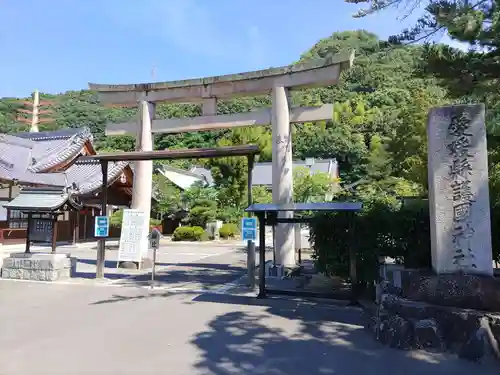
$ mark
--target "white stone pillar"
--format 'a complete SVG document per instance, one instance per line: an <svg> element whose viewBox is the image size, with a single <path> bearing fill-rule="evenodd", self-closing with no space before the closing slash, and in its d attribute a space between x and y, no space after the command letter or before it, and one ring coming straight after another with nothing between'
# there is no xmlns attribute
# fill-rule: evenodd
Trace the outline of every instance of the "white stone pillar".
<svg viewBox="0 0 500 375"><path fill-rule="evenodd" d="M287 89L281 86L275 86L272 90L272 139L273 143L272 147L272 192L274 204L284 204L293 202L292 148L291 129L289 114L289 107ZM294 224L278 224L276 228L275 253L276 264L283 266L295 266L295 237ZM293 212L283 212L278 216L282 217L293 218Z"/></svg>
<svg viewBox="0 0 500 375"><path fill-rule="evenodd" d="M488 180L488 156L486 140L485 113L484 103L474 105L459 105L434 108L430 111L428 121L428 169L431 246L433 268L437 274L459 272L481 274L491 276L493 272L489 191Z"/></svg>
<svg viewBox="0 0 500 375"><path fill-rule="evenodd" d="M143 233L149 233L149 227L151 208L152 186L153 164L151 159L146 161L138 161L134 163L134 176L131 208L140 210L145 213L145 217ZM151 131L151 127L155 112L155 104L143 100L139 104L139 118L140 124L136 142L136 151L153 151L153 137ZM141 251L143 258L147 258L148 250L148 241L146 237L141 244Z"/></svg>

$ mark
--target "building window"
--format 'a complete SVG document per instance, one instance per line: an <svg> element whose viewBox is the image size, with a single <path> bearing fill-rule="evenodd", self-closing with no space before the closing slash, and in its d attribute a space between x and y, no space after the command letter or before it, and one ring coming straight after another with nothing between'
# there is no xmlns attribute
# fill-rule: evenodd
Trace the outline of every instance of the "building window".
<svg viewBox="0 0 500 375"><path fill-rule="evenodd" d="M9 228L15 229L19 228L26 229L28 226L28 214L26 214L20 211L14 210L10 210L9 221Z"/></svg>

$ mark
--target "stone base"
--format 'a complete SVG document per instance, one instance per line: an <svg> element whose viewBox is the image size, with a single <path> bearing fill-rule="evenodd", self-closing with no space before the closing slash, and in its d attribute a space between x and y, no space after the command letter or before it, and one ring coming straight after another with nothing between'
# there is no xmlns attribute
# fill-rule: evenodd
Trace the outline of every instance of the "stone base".
<svg viewBox="0 0 500 375"><path fill-rule="evenodd" d="M153 264L153 263L152 259L148 258L143 258L141 262L125 261L120 261L118 264L118 268L135 270L152 268Z"/></svg>
<svg viewBox="0 0 500 375"><path fill-rule="evenodd" d="M500 315L482 311L434 305L423 302L409 300L390 294L383 294L379 306L373 309L366 309L367 317L365 326L374 336L377 340L392 347L402 349L426 349L445 350L455 352L465 359L479 360L489 353L500 355L494 351L500 339Z"/></svg>
<svg viewBox="0 0 500 375"><path fill-rule="evenodd" d="M271 262L267 262L269 263L266 263L266 277L273 278L282 278L296 276L299 272L300 274L300 266L293 266L275 265Z"/></svg>
<svg viewBox="0 0 500 375"><path fill-rule="evenodd" d="M4 279L13 279L43 281L55 281L72 277L76 271L76 267L77 259L67 254L22 253L12 253L2 261L1 276Z"/></svg>
<svg viewBox="0 0 500 375"><path fill-rule="evenodd" d="M460 273L435 275L429 270L407 269L393 269L387 271L386 281L381 282L378 295L385 293L394 294L410 300L426 302L431 304L469 309L475 309L496 312L500 312L500 279L494 277Z"/></svg>
<svg viewBox="0 0 500 375"><path fill-rule="evenodd" d="M500 312L500 280L490 276L484 276L458 273L454 274L428 275L421 275L414 273L408 279L407 285L403 285L402 292L402 296L410 300L426 302L442 306L457 307L467 309L475 309L496 312Z"/></svg>

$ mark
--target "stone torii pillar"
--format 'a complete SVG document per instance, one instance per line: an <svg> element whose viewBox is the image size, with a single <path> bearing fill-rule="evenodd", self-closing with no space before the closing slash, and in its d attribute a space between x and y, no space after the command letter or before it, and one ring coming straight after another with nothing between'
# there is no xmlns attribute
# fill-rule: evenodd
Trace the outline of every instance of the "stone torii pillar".
<svg viewBox="0 0 500 375"><path fill-rule="evenodd" d="M293 202L293 173L292 168L293 164L292 153L292 136L290 120L289 100L288 91L284 86L274 86L272 90L272 115L271 119L272 127L272 195L274 204L285 204ZM294 224L278 224L275 233L275 260L277 266L292 267L296 265L295 254L295 231ZM293 218L293 212L281 212L278 217Z"/></svg>
<svg viewBox="0 0 500 375"><path fill-rule="evenodd" d="M153 160L135 161L134 164L133 187L131 208L139 210L145 213L144 227L142 233L149 233L149 228L151 208L152 183L153 165ZM153 136L151 130L152 122L155 115L155 104L142 99L139 103L139 121L140 125L138 128L135 147L136 151L153 151ZM141 243L141 252L143 260L148 258L148 241L146 237Z"/></svg>

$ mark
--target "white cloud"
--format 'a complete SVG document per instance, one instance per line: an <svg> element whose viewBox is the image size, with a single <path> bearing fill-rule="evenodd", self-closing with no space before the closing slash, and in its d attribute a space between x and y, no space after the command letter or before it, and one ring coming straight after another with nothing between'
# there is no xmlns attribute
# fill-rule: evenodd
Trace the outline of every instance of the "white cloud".
<svg viewBox="0 0 500 375"><path fill-rule="evenodd" d="M445 33L438 42L442 43L447 44L452 47L463 51L467 51L469 49L469 45L467 43L461 42L454 40L450 37L448 33Z"/></svg>

